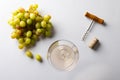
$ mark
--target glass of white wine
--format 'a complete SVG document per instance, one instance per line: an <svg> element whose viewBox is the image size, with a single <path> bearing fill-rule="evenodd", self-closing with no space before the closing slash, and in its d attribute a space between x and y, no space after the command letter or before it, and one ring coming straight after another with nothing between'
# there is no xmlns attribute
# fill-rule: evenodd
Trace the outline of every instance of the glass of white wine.
<svg viewBox="0 0 120 80"><path fill-rule="evenodd" d="M53 42L49 48L48 50L47 57L47 58L50 63L51 64L56 68L60 70L65 70L69 71L73 69L76 65L78 61L79 57L79 52L77 48L72 42L65 40L58 40L54 42Z"/></svg>

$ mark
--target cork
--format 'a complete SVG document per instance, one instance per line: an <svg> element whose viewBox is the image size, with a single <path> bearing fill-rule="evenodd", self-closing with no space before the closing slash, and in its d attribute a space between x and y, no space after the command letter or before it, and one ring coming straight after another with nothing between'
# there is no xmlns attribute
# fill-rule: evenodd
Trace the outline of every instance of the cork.
<svg viewBox="0 0 120 80"><path fill-rule="evenodd" d="M95 36L89 43L88 46L89 48L93 49L99 41Z"/></svg>

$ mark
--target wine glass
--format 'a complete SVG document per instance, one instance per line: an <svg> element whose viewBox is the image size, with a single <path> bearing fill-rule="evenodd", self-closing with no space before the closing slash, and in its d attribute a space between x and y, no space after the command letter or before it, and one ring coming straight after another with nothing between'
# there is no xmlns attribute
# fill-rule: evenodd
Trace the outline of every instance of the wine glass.
<svg viewBox="0 0 120 80"><path fill-rule="evenodd" d="M73 69L76 65L78 61L79 57L79 52L77 48L72 42L65 40L58 40L54 42L53 42L49 48L48 50L47 57L47 58L50 63L51 64L56 68L60 70L65 70L69 71Z"/></svg>

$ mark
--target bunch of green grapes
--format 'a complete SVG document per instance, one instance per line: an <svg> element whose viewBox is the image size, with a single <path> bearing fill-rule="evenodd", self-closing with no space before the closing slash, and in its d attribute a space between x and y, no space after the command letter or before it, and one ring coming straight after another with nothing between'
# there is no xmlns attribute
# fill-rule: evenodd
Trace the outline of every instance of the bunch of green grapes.
<svg viewBox="0 0 120 80"><path fill-rule="evenodd" d="M20 8L16 10L12 13L12 17L8 22L11 26L13 29L13 33L12 31L11 38L13 39L17 39L19 43L19 46L17 46L21 49L24 49L22 48L27 47L35 44L36 42L40 37L41 36L50 37L52 32L52 25L50 21L51 17L50 15L46 15L42 16L37 10L38 6L37 4L34 4L30 5L30 6L28 10L23 9L25 8Z"/></svg>

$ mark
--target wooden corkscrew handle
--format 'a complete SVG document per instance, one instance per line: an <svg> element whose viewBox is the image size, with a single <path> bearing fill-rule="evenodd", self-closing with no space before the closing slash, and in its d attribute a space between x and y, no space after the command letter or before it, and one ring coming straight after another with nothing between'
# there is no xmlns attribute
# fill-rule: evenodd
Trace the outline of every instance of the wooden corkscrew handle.
<svg viewBox="0 0 120 80"><path fill-rule="evenodd" d="M95 22L99 22L97 23L103 24L104 22L104 20L88 12L86 12L85 16L95 21Z"/></svg>

